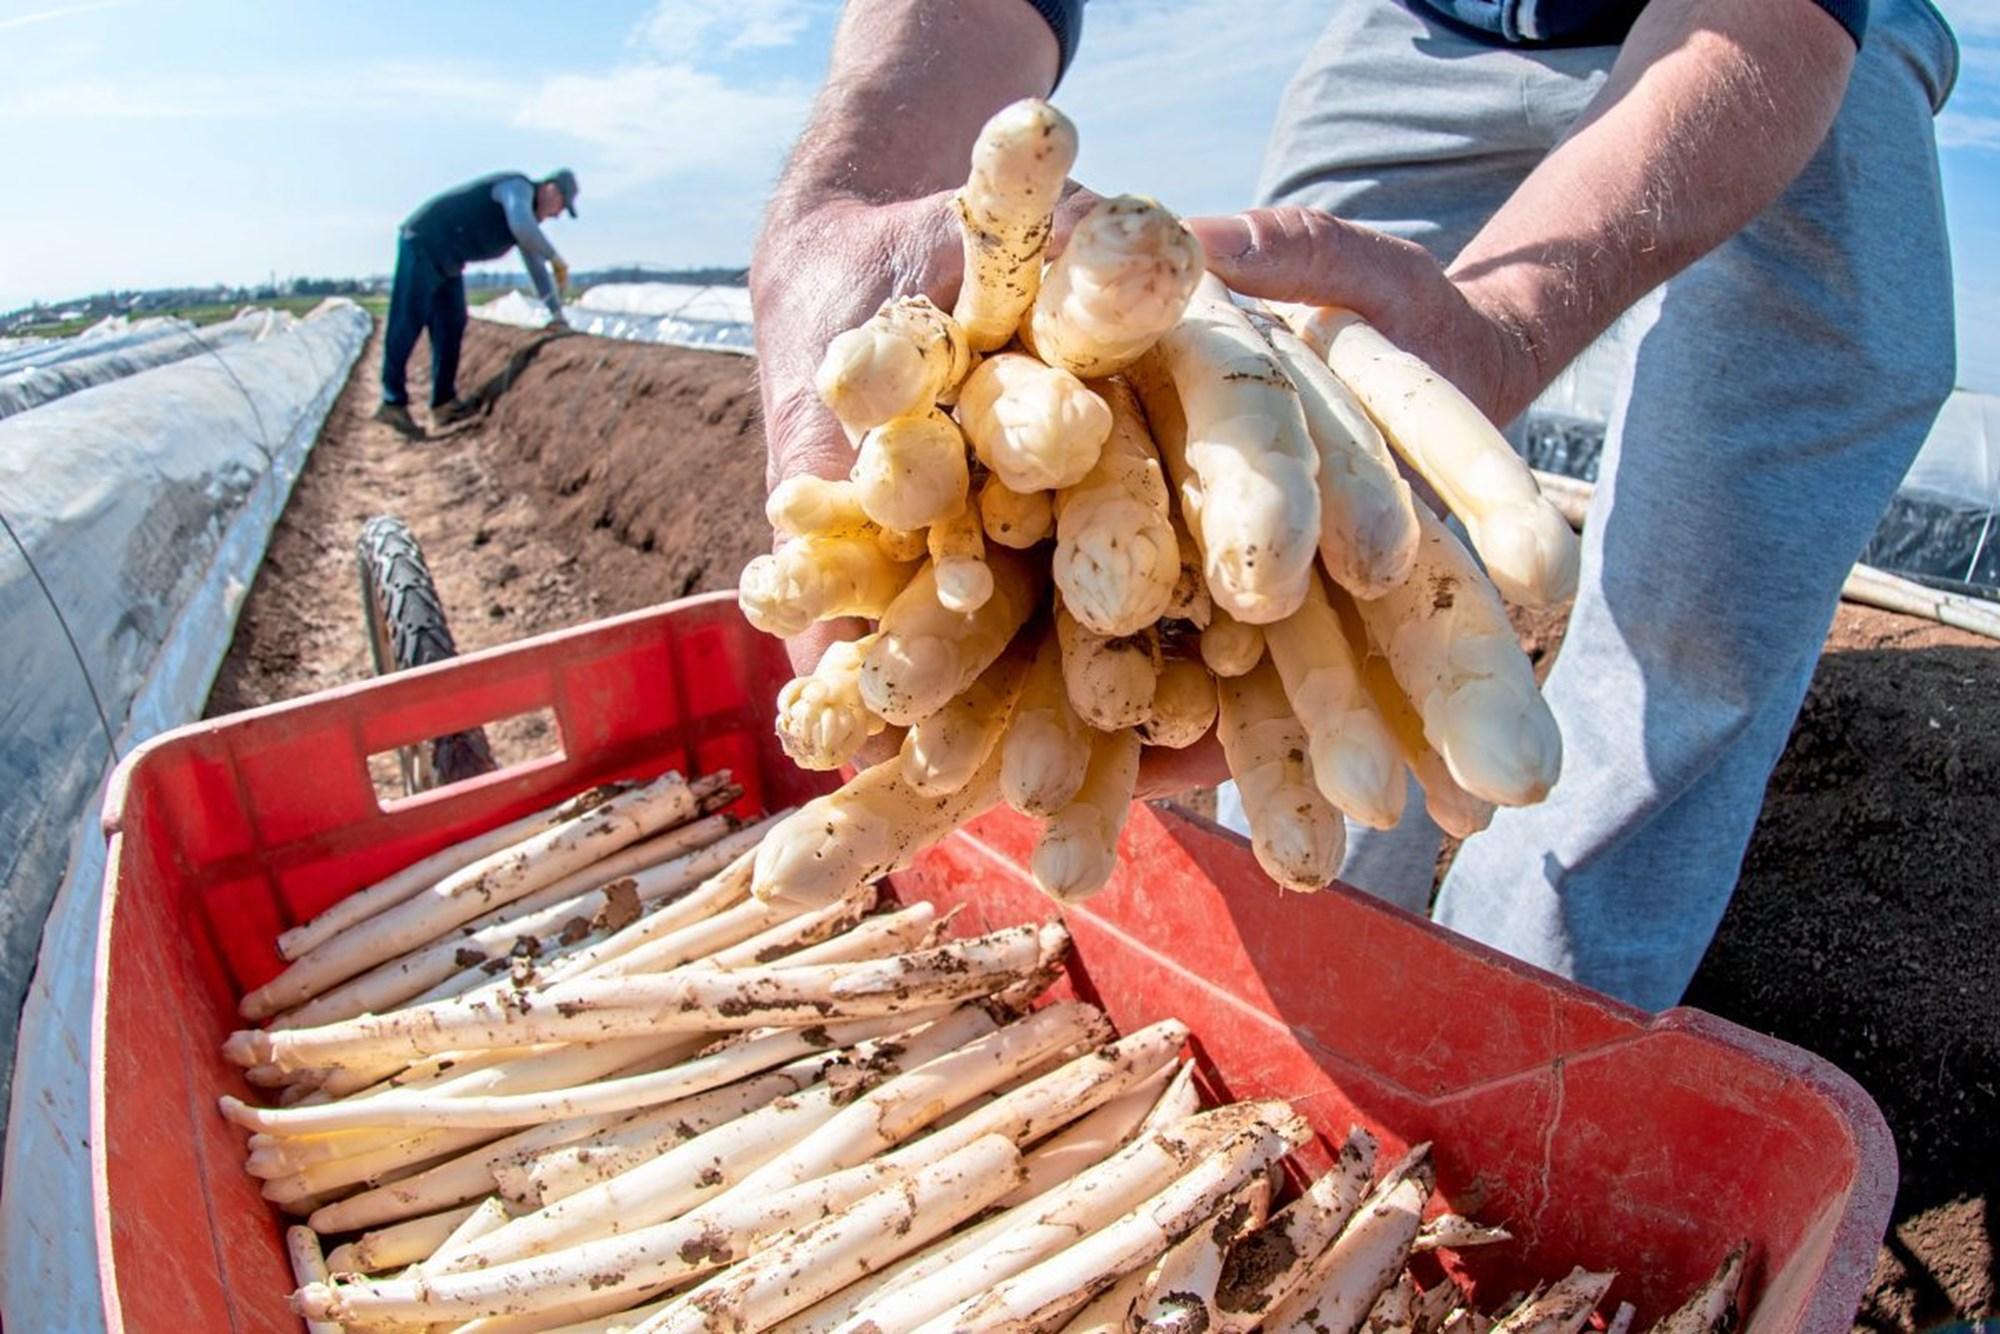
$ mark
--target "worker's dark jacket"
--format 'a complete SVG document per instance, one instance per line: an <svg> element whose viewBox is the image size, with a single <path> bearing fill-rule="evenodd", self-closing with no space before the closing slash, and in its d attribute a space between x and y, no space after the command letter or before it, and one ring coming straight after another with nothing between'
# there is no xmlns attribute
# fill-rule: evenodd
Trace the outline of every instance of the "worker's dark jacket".
<svg viewBox="0 0 2000 1334"><path fill-rule="evenodd" d="M420 240L447 273L460 271L468 264L498 258L517 244L502 205L493 197L495 185L507 179L530 180L524 174L503 172L485 176L439 195L418 208L403 224L404 233Z"/></svg>

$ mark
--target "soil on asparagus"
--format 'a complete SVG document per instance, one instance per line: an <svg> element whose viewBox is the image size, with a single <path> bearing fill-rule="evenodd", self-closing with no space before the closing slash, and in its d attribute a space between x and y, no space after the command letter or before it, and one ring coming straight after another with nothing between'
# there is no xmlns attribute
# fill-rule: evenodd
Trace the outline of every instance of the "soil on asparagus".
<svg viewBox="0 0 2000 1334"><path fill-rule="evenodd" d="M1687 1000L1822 1054L1851 1073L1883 1107L1901 1153L1902 1191L1858 1324L1886 1332L1996 1316L2000 1133L2000 670L2000 645L1924 622L1843 605L1788 749L1772 778L1737 892ZM414 443L370 420L379 392L379 343L370 346L309 460L248 599L207 708L212 716L364 678L371 670L355 592L354 540L367 517L390 512L407 521L424 549L461 650L484 647L733 584L743 563L770 545L762 513L763 456L750 358L573 337L555 340L474 320L466 340L461 389L491 388L491 408L466 428ZM539 752L549 740L533 718L490 729L502 763ZM1561 619L1535 616L1520 624L1530 650L1546 660L1561 642Z"/></svg>

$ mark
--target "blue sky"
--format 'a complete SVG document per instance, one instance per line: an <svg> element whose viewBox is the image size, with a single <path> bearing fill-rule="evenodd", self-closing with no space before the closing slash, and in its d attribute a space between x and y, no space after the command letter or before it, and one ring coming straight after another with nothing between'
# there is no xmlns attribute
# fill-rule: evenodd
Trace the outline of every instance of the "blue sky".
<svg viewBox="0 0 2000 1334"><path fill-rule="evenodd" d="M0 309L101 288L383 272L390 265L395 222L435 189L489 169L573 166L583 181L582 219L555 223L551 237L579 269L628 260L667 265L742 264L761 202L824 69L835 0L593 0L587 4L474 3L470 0L296 0L285 4L191 0L0 0L0 137L13 190L0 220ZM1082 58L1058 99L1084 131L1078 176L1100 190L1149 192L1183 212L1221 211L1248 202L1277 95L1330 0L1259 0L1260 22L1242 23L1236 0L1094 0ZM1940 0L1965 48L1959 88L1938 129L1958 275L1961 383L2000 391L2000 0Z"/></svg>

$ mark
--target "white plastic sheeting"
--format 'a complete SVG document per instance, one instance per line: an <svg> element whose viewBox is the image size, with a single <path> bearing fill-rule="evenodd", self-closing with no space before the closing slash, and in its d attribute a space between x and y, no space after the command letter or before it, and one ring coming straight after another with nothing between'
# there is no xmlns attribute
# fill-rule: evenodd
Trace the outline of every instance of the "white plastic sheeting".
<svg viewBox="0 0 2000 1334"><path fill-rule="evenodd" d="M0 678L0 867L0 978L9 1012L27 988L14 1073L0 1214L0 1317L9 1329L100 1330L86 1135L88 1031L104 844L95 816L110 762L150 736L198 718L242 601L304 460L368 335L369 317L351 302L336 299L284 332L100 385L0 423L0 639L9 644L9 675Z"/></svg>
<svg viewBox="0 0 2000 1334"><path fill-rule="evenodd" d="M246 310L233 319L204 327L173 320L157 336L126 340L87 340L83 350L70 349L68 355L43 359L11 371L0 372L0 419L89 387L245 341L252 341L286 331L297 321L289 313L267 309Z"/></svg>
<svg viewBox="0 0 2000 1334"><path fill-rule="evenodd" d="M120 349L180 333L191 327L188 321L170 316L134 317L115 315L106 317L71 337L56 339L33 339L0 354L0 372L12 371L26 366L54 364L67 359Z"/></svg>
<svg viewBox="0 0 2000 1334"><path fill-rule="evenodd" d="M577 331L602 337L746 354L753 350L751 316L746 288L658 283L602 284L588 289L573 303L564 305L565 320ZM516 291L472 309L476 317L529 329L544 327L551 319L545 305Z"/></svg>

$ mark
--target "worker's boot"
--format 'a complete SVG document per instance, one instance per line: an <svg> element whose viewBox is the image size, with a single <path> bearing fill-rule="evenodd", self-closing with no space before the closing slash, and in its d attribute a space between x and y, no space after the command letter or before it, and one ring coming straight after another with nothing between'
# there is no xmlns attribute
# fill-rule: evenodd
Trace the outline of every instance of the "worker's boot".
<svg viewBox="0 0 2000 1334"><path fill-rule="evenodd" d="M477 402L459 398L455 398L449 402L432 408L431 417L434 427L444 429L466 421L476 416L480 409Z"/></svg>
<svg viewBox="0 0 2000 1334"><path fill-rule="evenodd" d="M427 434L411 415L406 404L383 402L374 415L374 419L390 426L407 439L423 439Z"/></svg>

